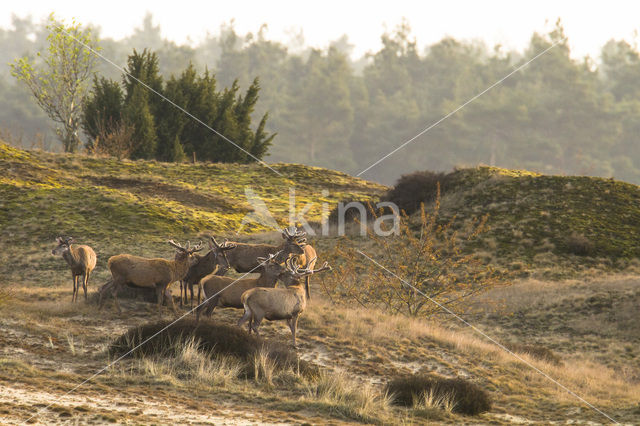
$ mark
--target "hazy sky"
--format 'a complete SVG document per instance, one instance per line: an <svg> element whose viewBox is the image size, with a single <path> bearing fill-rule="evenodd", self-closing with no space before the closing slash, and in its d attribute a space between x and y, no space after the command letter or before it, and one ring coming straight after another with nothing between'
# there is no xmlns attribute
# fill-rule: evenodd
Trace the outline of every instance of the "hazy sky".
<svg viewBox="0 0 640 426"><path fill-rule="evenodd" d="M508 48L521 49L526 46L532 33L548 31L558 17L562 19L574 56L579 57L589 54L596 59L600 48L610 38L633 40L635 31L640 29L640 3L620 1L590 2L537 0L533 1L412 1L396 0L363 2L326 0L321 2L265 0L259 1L181 1L163 2L110 0L105 2L77 1L5 1L0 6L0 26L9 27L12 13L22 17L29 15L40 21L54 10L59 17L67 19L74 17L83 23L91 22L101 27L103 36L121 38L131 33L134 28L140 26L146 12L152 12L154 24L160 24L164 36L179 43L200 41L208 33L217 34L221 24L228 23L233 19L237 33L256 32L264 22L268 25L267 38L286 42L291 39L291 35L302 30L306 44L316 47L326 47L328 43L346 33L355 47L354 56L380 49L380 35L386 30L391 30L406 17L420 46L429 45L447 35L462 39L481 39L492 45L499 43Z"/></svg>

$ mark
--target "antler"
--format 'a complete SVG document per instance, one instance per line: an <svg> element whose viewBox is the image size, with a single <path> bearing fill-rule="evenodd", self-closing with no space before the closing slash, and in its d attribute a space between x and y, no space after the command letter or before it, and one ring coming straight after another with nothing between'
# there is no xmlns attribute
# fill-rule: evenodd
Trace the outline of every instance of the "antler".
<svg viewBox="0 0 640 426"><path fill-rule="evenodd" d="M190 243L190 241L187 241L186 246L184 247L178 243L174 242L173 240L169 240L168 243L172 246L181 251L189 253L189 254L202 250L202 241L199 242L195 247L191 248Z"/></svg>
<svg viewBox="0 0 640 426"><path fill-rule="evenodd" d="M293 226L286 228L282 231L286 238L291 239L295 239L297 240L302 238L306 236L306 232L297 230L297 227Z"/></svg>
<svg viewBox="0 0 640 426"><path fill-rule="evenodd" d="M257 261L261 264L266 263L271 261L275 258L277 253L275 254L271 253L267 255L269 256L267 257L257 257Z"/></svg>
<svg viewBox="0 0 640 426"><path fill-rule="evenodd" d="M181 250L182 251L186 251L186 249L180 245L180 244L173 241L174 240L169 240L168 243L169 244L177 249Z"/></svg>
<svg viewBox="0 0 640 426"><path fill-rule="evenodd" d="M220 250L229 250L237 247L237 244L233 243L230 243L227 238L222 245L218 243L217 242L213 236L210 237L215 247Z"/></svg>
<svg viewBox="0 0 640 426"><path fill-rule="evenodd" d="M197 245L194 247L190 249L189 248L190 243L188 241L187 246L187 251L190 253L192 253L200 251L203 249L203 242L201 241L199 241Z"/></svg>
<svg viewBox="0 0 640 426"><path fill-rule="evenodd" d="M228 239L225 239L225 241L221 247L222 250L228 250L233 249L237 247L237 244L229 242Z"/></svg>
<svg viewBox="0 0 640 426"><path fill-rule="evenodd" d="M332 267L327 264L329 263L325 261L321 268L311 271L312 273L316 273L327 270L330 271L332 270Z"/></svg>

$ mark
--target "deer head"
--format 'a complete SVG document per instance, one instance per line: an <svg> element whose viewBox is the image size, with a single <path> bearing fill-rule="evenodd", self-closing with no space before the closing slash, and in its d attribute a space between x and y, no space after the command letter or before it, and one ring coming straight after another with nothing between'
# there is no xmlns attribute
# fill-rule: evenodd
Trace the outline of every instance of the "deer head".
<svg viewBox="0 0 640 426"><path fill-rule="evenodd" d="M175 258L176 261L182 261L186 259L192 258L192 254L199 251L203 249L201 241L195 246L191 248L189 240L184 248L178 243L174 242L172 239L167 242L176 249L176 253Z"/></svg>
<svg viewBox="0 0 640 426"><path fill-rule="evenodd" d="M73 237L64 237L58 236L55 241L59 244L52 251L52 255L56 255L61 254L70 249L70 246L73 241Z"/></svg>
<svg viewBox="0 0 640 426"><path fill-rule="evenodd" d="M300 280L306 276L316 273L325 271L329 271L333 269L328 265L328 262L324 262L324 264L319 268L314 270L306 269L300 269L293 259L291 257L285 261L286 268L286 272L282 280L286 286L290 286L299 284ZM310 289L308 283L309 282L305 282L305 287L306 297L310 300ZM317 258L313 258L309 263L313 263Z"/></svg>

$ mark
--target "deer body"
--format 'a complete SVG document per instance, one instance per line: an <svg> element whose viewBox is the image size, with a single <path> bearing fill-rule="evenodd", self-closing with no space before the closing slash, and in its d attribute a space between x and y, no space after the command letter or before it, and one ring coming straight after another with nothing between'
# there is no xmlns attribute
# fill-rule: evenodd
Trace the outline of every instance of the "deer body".
<svg viewBox="0 0 640 426"><path fill-rule="evenodd" d="M65 238L57 237L58 246L51 251L53 255L61 254L63 258L67 263L71 270L73 282L73 289L72 302L77 300L77 295L79 291L80 283L80 277L82 277L82 285L84 292L85 300L87 300L87 293L89 277L96 265L97 258L96 254L92 248L86 245L77 245L71 244L72 237Z"/></svg>
<svg viewBox="0 0 640 426"><path fill-rule="evenodd" d="M206 309L205 313L210 316L213 311L216 307L230 307L238 309L243 308L242 295L248 290L258 287L274 287L279 277L284 271L284 267L277 263L275 255L271 255L266 261L263 257L259 264L263 263L261 274L258 278L235 279L230 277L219 276L211 274L201 280L200 284L204 290L205 296L208 300L197 309L197 322L202 309Z"/></svg>
<svg viewBox="0 0 640 426"><path fill-rule="evenodd" d="M296 346L296 335L298 318L305 310L308 300L308 293L301 279L311 274L331 269L326 263L318 270L305 269L299 272L298 267L287 261L287 271L282 277L286 288L255 288L247 291L243 294L241 299L244 309L244 314L238 322L238 326L242 326L245 322L249 320L249 329L259 335L258 329L263 319L272 320L286 320L291 330L294 346ZM310 259L315 263L315 259Z"/></svg>
<svg viewBox="0 0 640 426"><path fill-rule="evenodd" d="M193 289L194 284L198 284L198 305L200 302L202 287L199 282L206 276L210 274L221 275L225 275L229 268L229 262L227 258L227 251L234 249L237 245L226 242L220 246L212 236L209 245L210 250L205 256L200 256L194 252L194 260L187 273L180 283L181 287L180 305L183 306L183 292L184 294L184 302L186 303L188 289L190 293L191 306L193 306L193 298L194 294Z"/></svg>
<svg viewBox="0 0 640 426"><path fill-rule="evenodd" d="M260 263L257 258L265 258L277 253L277 261L281 263L285 261L290 255L303 255L304 239L305 233L299 232L294 228L287 228L282 231L282 236L284 240L280 245L260 244L234 243L237 247L227 255L230 266L240 273L244 273L251 272L258 267Z"/></svg>
<svg viewBox="0 0 640 426"><path fill-rule="evenodd" d="M168 287L171 283L183 279L189 268L193 252L199 250L200 246L190 249L189 244L184 248L171 241L170 242L177 250L174 260L170 260L159 258L147 258L126 254L112 256L107 262L112 275L111 285L104 286L100 291L99 306L103 306L103 297L107 290L111 289L117 311L122 313L117 297L118 290L127 284L138 287L155 288L157 297L158 309L160 310L163 298ZM177 312L172 298L168 298L173 311Z"/></svg>

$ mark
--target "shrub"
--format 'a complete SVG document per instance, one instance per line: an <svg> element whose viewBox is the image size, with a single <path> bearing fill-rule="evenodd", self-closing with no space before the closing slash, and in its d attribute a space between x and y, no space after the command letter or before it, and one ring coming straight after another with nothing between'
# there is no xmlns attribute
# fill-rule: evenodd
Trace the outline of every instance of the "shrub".
<svg viewBox="0 0 640 426"><path fill-rule="evenodd" d="M252 377L254 373L254 359L264 352L277 370L290 369L299 369L301 373L310 375L317 373L317 369L312 365L300 359L286 344L278 342L268 342L237 327L215 323L207 320L197 323L191 318L184 318L164 330L170 322L165 320L146 324L132 328L112 342L108 350L112 356L122 356L147 339L155 335L152 339L135 350L130 356L139 357L154 355L171 356L175 353L176 342L186 343L192 341L198 342L198 349L214 356L232 356L246 362L247 366L245 373L247 377Z"/></svg>
<svg viewBox="0 0 640 426"><path fill-rule="evenodd" d="M460 315L468 313L474 307L468 299L499 285L503 285L506 274L488 265L474 253L464 253L460 245L461 240L471 241L484 231L487 217L462 223L457 231L453 229L455 218L447 222L439 221L439 197L437 193L432 212L427 212L421 204L419 214L410 217L402 215L397 222L398 235L382 236L369 227L366 231L373 248L369 249L376 261L395 274L394 276L365 257L360 253L361 243L357 240L342 239L336 246L333 253L334 278L323 282L323 289L331 300L337 303L350 304L356 303L364 307L379 308L395 313L401 313L411 316L424 316L447 315L439 304ZM391 224L383 224L385 232L390 229Z"/></svg>
<svg viewBox="0 0 640 426"><path fill-rule="evenodd" d="M446 192L448 188L451 174L440 173L428 171L418 171L413 173L401 176L394 187L386 193L383 199L394 203L408 214L415 212L420 208L421 203L429 203L435 200L438 195L438 183L442 194Z"/></svg>
<svg viewBox="0 0 640 426"><path fill-rule="evenodd" d="M440 401L449 406L450 411L468 415L476 415L490 410L491 402L488 394L477 385L461 378L450 379L432 375L414 375L395 378L387 384L386 391L391 395L395 404L411 407L426 400L433 401Z"/></svg>
<svg viewBox="0 0 640 426"><path fill-rule="evenodd" d="M567 237L565 242L568 251L573 254L581 256L585 256L589 255L593 253L594 246L593 242L583 235L574 233Z"/></svg>
<svg viewBox="0 0 640 426"><path fill-rule="evenodd" d="M555 365L561 365L562 363L561 359L553 352L548 348L544 346L540 345L531 345L515 343L512 343L505 346L511 351L521 353L527 354L534 358L548 362Z"/></svg>

